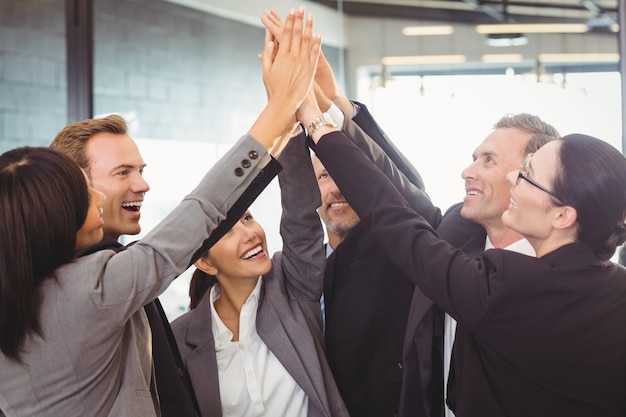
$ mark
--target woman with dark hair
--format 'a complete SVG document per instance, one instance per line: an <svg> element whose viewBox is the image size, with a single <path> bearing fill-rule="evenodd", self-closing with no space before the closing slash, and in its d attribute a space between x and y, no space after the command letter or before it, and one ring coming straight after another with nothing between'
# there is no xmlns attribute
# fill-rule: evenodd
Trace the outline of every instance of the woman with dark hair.
<svg viewBox="0 0 626 417"><path fill-rule="evenodd" d="M617 246L625 241L626 191L626 158L609 144L589 136L574 134L544 145L517 171L509 174L512 187L510 207L502 216L505 224L524 235L536 250L537 258L503 250L487 250L479 258L471 258L442 241L428 223L406 203L387 179L340 131L323 124L312 134L316 152L352 206L370 230L379 245L425 294L463 325L455 340L448 404L458 417L473 416L625 416L626 410L626 269L609 261ZM298 118L306 127L317 120L320 112L313 100L306 100L298 112Z"/></svg>
<svg viewBox="0 0 626 417"><path fill-rule="evenodd" d="M190 282L189 294L190 300L189 309L192 310L197 307L197 306L204 295L213 285L216 281L216 278L214 276L210 275L198 268L196 268L192 275ZM206 256L209 252L207 251L201 256Z"/></svg>
<svg viewBox="0 0 626 417"><path fill-rule="evenodd" d="M322 293L325 258L322 227L316 209L321 203L305 136L302 132L287 144L279 159L283 169L278 176L282 199L282 212L280 230L284 248L270 259L264 230L248 210L238 223L195 262L196 269L190 287L191 311L172 321L172 329L196 395L202 416L239 416L258 415L296 417L347 416L347 411L335 383L324 353L321 311L319 301Z"/></svg>
<svg viewBox="0 0 626 417"><path fill-rule="evenodd" d="M46 148L23 147L12 150L0 155L0 186L2 190L0 236L12 236L12 244L3 244L0 266L0 347L6 357L17 362L23 362L20 354L28 334L32 333L43 336L39 315L41 301L40 284L56 269L73 258L75 250L97 243L102 237L102 221L100 217L104 195L88 186L83 172L73 161L64 155Z"/></svg>
<svg viewBox="0 0 626 417"><path fill-rule="evenodd" d="M37 417L74 416L157 416L149 389L152 373L149 327L142 307L165 290L169 284L189 266L196 252L223 221L245 191L269 164L277 139L294 124L293 114L311 86L322 39L312 35L312 20L304 20L304 11L289 15L286 46L276 51L272 42L268 42L263 52L263 80L271 94L265 107L249 131L215 164L198 185L166 218L141 240L119 252L105 249L72 260L75 250L102 240L101 208L104 196L95 191L88 192L86 177L70 158L50 149L29 148L10 151L0 156L0 235L3 239L0 254L0 415Z"/></svg>

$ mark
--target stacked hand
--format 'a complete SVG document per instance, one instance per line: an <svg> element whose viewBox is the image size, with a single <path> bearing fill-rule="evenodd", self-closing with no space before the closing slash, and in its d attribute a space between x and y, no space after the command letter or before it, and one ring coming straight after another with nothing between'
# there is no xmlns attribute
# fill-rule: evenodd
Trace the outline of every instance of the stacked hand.
<svg viewBox="0 0 626 417"><path fill-rule="evenodd" d="M332 68L322 51L320 54L314 81L315 94L317 98L318 104L323 111L326 111L330 105L331 100L346 114L350 117L354 111L352 104L338 87ZM284 25L280 16L275 8L270 11L264 11L261 17L262 22L272 37L280 43L283 31Z"/></svg>
<svg viewBox="0 0 626 417"><path fill-rule="evenodd" d="M269 149L273 146L277 138L283 136L293 125L294 115L308 94L311 88L321 49L321 37L312 35L313 21L311 14L305 19L305 9L301 7L298 11L291 11L288 15L278 43L271 33L266 34L266 44L261 57L263 68L263 79L268 97L268 104L248 133Z"/></svg>

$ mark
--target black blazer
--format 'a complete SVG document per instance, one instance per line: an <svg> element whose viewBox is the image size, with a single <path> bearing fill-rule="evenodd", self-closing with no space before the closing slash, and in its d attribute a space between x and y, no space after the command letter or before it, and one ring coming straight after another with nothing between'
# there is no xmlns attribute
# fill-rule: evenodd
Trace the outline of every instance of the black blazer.
<svg viewBox="0 0 626 417"><path fill-rule="evenodd" d="M403 384L400 417L414 417L418 411L420 397L414 394L421 386L425 394L430 400L430 417L443 417L444 390L443 365L444 358L443 349L445 312L435 304L433 309L432 362L432 375L428 374L424 367L423 356L419 352L424 350L423 346L426 342L424 333L420 327L423 319L424 309L429 305L424 299L429 299L420 291L415 291L410 307L405 336L403 354L405 378ZM481 253L484 249L486 233L483 227L462 217L460 213L463 203L458 203L449 208L436 228L440 238L468 253L477 254ZM421 372L415 372L421 366ZM421 376L421 380L416 379Z"/></svg>
<svg viewBox="0 0 626 417"><path fill-rule="evenodd" d="M378 169L340 133L332 133L324 136L317 146L317 153L350 203L386 254L433 300L462 324L462 333L457 332L454 356L456 374L450 397L454 399L456 416L624 416L626 412L626 270L619 265L599 261L583 243L568 244L538 259L505 250L489 250L474 259L439 239L430 225L408 206ZM361 183L369 184L366 193ZM370 198L372 191L377 195L377 199Z"/></svg>
<svg viewBox="0 0 626 417"><path fill-rule="evenodd" d="M406 397L415 404L416 416L427 416L431 393L428 389L422 390L420 386L422 379L429 385L433 371L431 366L433 313L432 302L422 295L424 301L417 320L422 338L419 344L419 358L415 358L418 365L407 375L403 357L404 336L414 285L382 252L364 226L358 224L327 260L324 283L326 322L325 336L327 356L337 384L352 417L370 416L374 417L397 416L401 401L401 388L408 377L415 380L415 390ZM421 178L415 169L391 143L363 105L359 105L359 111L354 120L346 119L343 128L347 135L374 160L381 170L393 180L398 190L409 202L413 202L414 195L424 195L417 187L424 187ZM436 225L441 219L440 210L432 205L427 217Z"/></svg>
<svg viewBox="0 0 626 417"><path fill-rule="evenodd" d="M325 286L331 310L334 304L342 304L341 311L329 313L340 323L327 334L327 340L332 346L334 337L346 339L344 334L352 336L352 348L344 347L333 365L343 390L344 397L355 398L348 401L353 413L357 412L361 415L437 416L441 415L443 400L443 315L421 291L408 284L408 279L378 248L375 241L362 226L357 226L328 261ZM358 126L348 120L342 128L356 145L369 155L411 205L422 201L424 185L421 176L409 161L392 143L362 103L356 103L358 114L352 119ZM460 217L459 210L449 210L440 225L451 232L450 239L461 242L484 238L485 229ZM369 309L358 319L354 309L346 308L355 302L346 303L348 299L353 300L353 293L362 299L361 309ZM436 227L442 219L438 208L430 204L427 216L430 223ZM372 333L382 333L388 336L386 346L377 348L371 343ZM353 362L368 352L371 356L368 366L360 368ZM342 283L337 285L340 293L337 297L333 285L336 277ZM369 337L362 327L372 323ZM371 283L367 291L361 283L364 279ZM385 404L387 408L376 408L373 404ZM370 378L364 376L367 370L372 373ZM329 349L333 357L335 347ZM365 350L360 346L372 346ZM377 349L379 353L371 353Z"/></svg>

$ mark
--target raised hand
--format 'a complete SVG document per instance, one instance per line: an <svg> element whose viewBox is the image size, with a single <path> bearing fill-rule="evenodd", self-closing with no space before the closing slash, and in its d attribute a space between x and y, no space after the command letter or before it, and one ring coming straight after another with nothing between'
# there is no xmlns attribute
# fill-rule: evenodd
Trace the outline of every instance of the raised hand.
<svg viewBox="0 0 626 417"><path fill-rule="evenodd" d="M337 85L332 68L322 52L321 51L315 76L315 81L320 87L322 91L329 99L333 99L338 95L342 94ZM262 13L261 20L266 28L276 40L280 43L283 30L283 23L279 13L276 9L269 10L271 11L266 10Z"/></svg>
<svg viewBox="0 0 626 417"><path fill-rule="evenodd" d="M311 14L304 22L304 8L300 8L297 12L291 11L287 18L277 53L272 57L276 47L275 42L270 42L263 53L262 59L263 63L263 78L270 102L277 99L284 106L289 106L295 113L311 86L316 69L321 46L321 37L312 35L313 19Z"/></svg>
<svg viewBox="0 0 626 417"><path fill-rule="evenodd" d="M280 37L280 45L277 45L276 39L270 32L266 35L266 39L275 38L267 43L261 57L263 68L263 79L268 97L268 104L248 133L270 148L278 136L283 135L292 125L296 111L311 88L321 48L321 36L313 36L313 18L310 14L305 20L305 11L302 7L297 11L291 11L286 19L284 27Z"/></svg>

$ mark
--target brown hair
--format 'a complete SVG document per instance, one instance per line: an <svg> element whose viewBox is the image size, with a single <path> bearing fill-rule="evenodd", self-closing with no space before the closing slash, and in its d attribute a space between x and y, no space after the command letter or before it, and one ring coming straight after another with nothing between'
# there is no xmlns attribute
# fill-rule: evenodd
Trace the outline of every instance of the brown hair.
<svg viewBox="0 0 626 417"><path fill-rule="evenodd" d="M197 306L203 297L206 293L217 281L216 277L208 274L201 270L196 268L192 276L190 283L189 291L190 301L189 309L192 310L197 307Z"/></svg>
<svg viewBox="0 0 626 417"><path fill-rule="evenodd" d="M89 174L91 163L87 156L85 149L90 138L99 133L127 134L127 123L120 115L110 115L103 118L93 119L87 119L70 124L63 128L56 136L50 145L50 148L60 151L71 157L75 162Z"/></svg>

